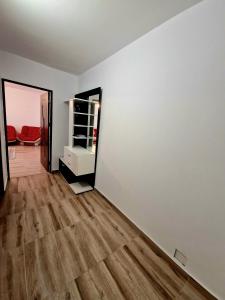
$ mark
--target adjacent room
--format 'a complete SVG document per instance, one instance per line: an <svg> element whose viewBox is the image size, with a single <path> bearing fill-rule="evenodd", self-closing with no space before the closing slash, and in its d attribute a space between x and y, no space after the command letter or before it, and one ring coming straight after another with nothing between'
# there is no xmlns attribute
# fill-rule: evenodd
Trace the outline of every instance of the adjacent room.
<svg viewBox="0 0 225 300"><path fill-rule="evenodd" d="M225 300L225 66L225 0L29 0L0 0L0 300Z"/></svg>
<svg viewBox="0 0 225 300"><path fill-rule="evenodd" d="M7 127L7 139L9 162L10 177L15 178L13 177L27 176L47 172L41 163L40 148L41 142L41 96L45 93L44 91L17 84L6 82L5 85L5 99Z"/></svg>

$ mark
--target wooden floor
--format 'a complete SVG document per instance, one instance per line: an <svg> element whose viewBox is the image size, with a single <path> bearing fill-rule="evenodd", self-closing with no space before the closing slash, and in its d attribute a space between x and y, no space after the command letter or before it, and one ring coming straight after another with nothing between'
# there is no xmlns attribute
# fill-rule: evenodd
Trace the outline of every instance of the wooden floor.
<svg viewBox="0 0 225 300"><path fill-rule="evenodd" d="M114 300L125 299L141 300L146 299L186 299L193 300L214 299L202 290L196 287L193 281L175 266L169 263L158 249L148 240L125 218L108 203L96 190L77 196L72 193L69 187L59 174L42 174L11 179L5 196L0 205L0 299L7 300L11 299L18 300L32 299L57 300L65 299L84 300L110 299Z"/></svg>
<svg viewBox="0 0 225 300"><path fill-rule="evenodd" d="M46 171L42 165L40 161L40 146L31 146L11 145L13 146L8 146L9 155L9 159L10 175L12 178L15 177L27 176L37 174L46 173Z"/></svg>

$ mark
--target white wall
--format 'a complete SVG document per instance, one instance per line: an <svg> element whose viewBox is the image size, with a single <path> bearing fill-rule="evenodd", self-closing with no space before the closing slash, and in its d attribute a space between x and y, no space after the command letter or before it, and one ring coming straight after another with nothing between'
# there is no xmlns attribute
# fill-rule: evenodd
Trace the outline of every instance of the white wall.
<svg viewBox="0 0 225 300"><path fill-rule="evenodd" d="M20 89L6 86L5 90L6 100L6 106L7 124L15 127L18 133L20 133L23 125L40 127L40 95L45 91L36 92L31 89Z"/></svg>
<svg viewBox="0 0 225 300"><path fill-rule="evenodd" d="M117 206L172 257L176 247L188 256L186 270L213 293L225 299L225 153L225 41L224 37L225 21L225 9L224 0L206 0L179 15L152 31L85 73L80 78L80 92L100 85L103 89L103 100L99 152L97 170L96 187Z"/></svg>
<svg viewBox="0 0 225 300"><path fill-rule="evenodd" d="M43 65L7 52L0 51L0 77L3 78L37 86L48 89L53 90L53 128L52 151L52 170L58 169L58 158L63 152L63 146L68 144L68 135L65 133L68 132L68 104L64 104L64 100L73 96L78 91L78 81L77 76L60 71ZM2 108L0 114L2 120Z"/></svg>

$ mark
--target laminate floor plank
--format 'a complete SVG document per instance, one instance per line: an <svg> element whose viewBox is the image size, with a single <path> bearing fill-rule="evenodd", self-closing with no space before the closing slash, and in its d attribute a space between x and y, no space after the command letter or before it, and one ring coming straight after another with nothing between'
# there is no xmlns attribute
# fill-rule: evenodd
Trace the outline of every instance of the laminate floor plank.
<svg viewBox="0 0 225 300"><path fill-rule="evenodd" d="M205 300L210 299L207 296L199 292L193 284L188 281L187 281L184 286L180 293L176 298L176 300Z"/></svg>
<svg viewBox="0 0 225 300"><path fill-rule="evenodd" d="M78 194L78 198L80 202L84 205L85 209L89 211L89 214L93 216L100 213L104 212L108 209L112 209L110 207L106 207L103 205L101 205L99 201L98 202L94 196L93 198L93 193L85 194L86 193L79 195Z"/></svg>
<svg viewBox="0 0 225 300"><path fill-rule="evenodd" d="M11 145L13 146L8 146L9 153L10 153L9 157L9 161L10 175L12 178L15 177L28 176L34 174L46 173L46 171L42 165L40 161L40 146L26 145L25 146L21 145Z"/></svg>
<svg viewBox="0 0 225 300"><path fill-rule="evenodd" d="M84 254L80 248L80 246L75 239L74 231L70 228L66 228L64 229L59 231L55 234L57 246L58 247L59 255L61 261L64 269L67 274L68 278L68 282L69 281L76 278L88 269L88 262L86 257L87 255L85 251ZM94 260L93 256L92 258L91 256L92 261Z"/></svg>
<svg viewBox="0 0 225 300"><path fill-rule="evenodd" d="M186 280L177 270L173 270L169 264L162 258L157 255L141 237L138 237L125 246L127 252L139 266L141 268L147 273L145 274L150 274L153 284L156 284L160 290L165 291L168 299L175 299L185 284Z"/></svg>
<svg viewBox="0 0 225 300"><path fill-rule="evenodd" d="M52 232L53 233L59 230L72 225L80 221L80 219L76 216L73 213L67 205L68 201L65 201L65 203L58 204L48 203L48 205L42 206L36 209L30 209L25 211L25 227L26 231L24 241L26 243L30 242L35 239L43 237L44 235Z"/></svg>
<svg viewBox="0 0 225 300"><path fill-rule="evenodd" d="M61 228L59 223L53 211L52 213L48 206L42 206L41 208L28 210L25 213L26 231L24 239L25 243L31 242L33 240L37 238L40 238L49 233L60 229Z"/></svg>
<svg viewBox="0 0 225 300"><path fill-rule="evenodd" d="M26 300L27 298L26 287L25 276L24 253L23 247L19 247L10 251L0 249L0 299Z"/></svg>
<svg viewBox="0 0 225 300"><path fill-rule="evenodd" d="M14 193L18 192L18 178L10 178L10 180L7 185L7 189L5 194L8 195L6 194L10 194L14 192L16 192Z"/></svg>
<svg viewBox="0 0 225 300"><path fill-rule="evenodd" d="M66 198L70 195L74 197L77 197L72 190L65 180L62 176L61 174L55 173L57 174L53 174L50 176L49 177L50 180L52 185L58 188L62 194L63 199L64 198Z"/></svg>
<svg viewBox="0 0 225 300"><path fill-rule="evenodd" d="M6 215L18 213L28 209L37 209L42 206L47 205L50 203L57 204L61 205L61 202L69 198L74 198L75 195L69 194L64 197L60 190L55 186L49 186L51 187L34 188L36 189L21 191L23 192L12 193L6 197L4 197L1 203L0 210L0 217Z"/></svg>
<svg viewBox="0 0 225 300"><path fill-rule="evenodd" d="M92 222L94 227L98 228L98 230L101 234L111 249L113 251L114 251L119 247L121 247L138 235L136 231L128 224L126 224L121 220L120 216L116 216L112 211L107 211L107 213L105 212L95 216L96 217L91 220L88 222Z"/></svg>
<svg viewBox="0 0 225 300"><path fill-rule="evenodd" d="M90 217L92 218L93 216L86 208L79 199L80 198L69 198L67 202L67 205L69 205L71 209L71 211L76 218L79 217L81 219L86 219Z"/></svg>
<svg viewBox="0 0 225 300"><path fill-rule="evenodd" d="M35 189L31 191L26 191L15 193L11 193L11 195L7 197L9 198L3 200L2 209L0 213L1 217L3 215L13 214L18 213L30 208L34 208L38 206L44 205L45 199L46 199L46 195L44 196L42 190Z"/></svg>
<svg viewBox="0 0 225 300"><path fill-rule="evenodd" d="M16 214L10 215L9 215L0 219L0 234L1 232L0 241L0 246L5 249L12 249L21 246L23 243L24 236L25 230L25 216L24 212Z"/></svg>
<svg viewBox="0 0 225 300"><path fill-rule="evenodd" d="M71 227L58 231L55 235L59 253L60 259L62 263L66 273L69 281L76 278L89 269L94 266L100 261L107 257L108 253L109 253L106 245L97 232L93 233L92 227L84 222L79 222Z"/></svg>
<svg viewBox="0 0 225 300"><path fill-rule="evenodd" d="M149 284L149 279L143 271L137 265L126 251L122 248L117 251L105 259L105 263L108 269L122 291L125 299L135 300L136 299L150 300L151 299L173 299L163 290L159 289L153 284Z"/></svg>
<svg viewBox="0 0 225 300"><path fill-rule="evenodd" d="M54 181L50 174L46 173L47 174L41 174L28 176L15 178L17 182L17 192L26 191L32 190L36 188L48 187L54 185ZM11 180L10 183L11 185Z"/></svg>
<svg viewBox="0 0 225 300"><path fill-rule="evenodd" d="M38 240L32 242L25 245L25 259L26 273L27 283L28 299L43 299L49 295L66 289L67 277L62 266L58 252L54 235L49 234L44 237Z"/></svg>
<svg viewBox="0 0 225 300"><path fill-rule="evenodd" d="M84 298L81 298L80 293L79 291L76 283L74 279L72 282L68 284L68 288L64 291L63 291L49 295L48 296L43 299L45 300L84 300ZM94 299L93 297L92 299Z"/></svg>
<svg viewBox="0 0 225 300"><path fill-rule="evenodd" d="M13 202L14 195L17 195L17 193L10 193L6 192L4 196L1 200L0 203L0 217L5 216L12 213L15 213L15 209L16 203L14 200ZM21 201L18 202L20 206L21 207L23 207L23 202ZM20 209L23 210L22 208Z"/></svg>
<svg viewBox="0 0 225 300"><path fill-rule="evenodd" d="M122 300L127 299L123 295L120 289L110 273L104 262L100 262L95 268L91 269L86 273L81 276L76 280L78 288L80 292L82 299L89 300L96 300L100 299L109 300Z"/></svg>

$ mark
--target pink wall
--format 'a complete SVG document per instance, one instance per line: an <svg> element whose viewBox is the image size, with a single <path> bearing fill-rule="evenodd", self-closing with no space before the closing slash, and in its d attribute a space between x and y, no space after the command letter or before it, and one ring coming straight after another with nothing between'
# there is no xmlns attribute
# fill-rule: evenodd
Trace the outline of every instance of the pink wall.
<svg viewBox="0 0 225 300"><path fill-rule="evenodd" d="M20 132L23 125L36 126L40 126L40 95L45 91L36 90L31 88L19 86L12 84L7 84L5 89L6 97L6 104L7 124L12 125L16 128L17 132Z"/></svg>

